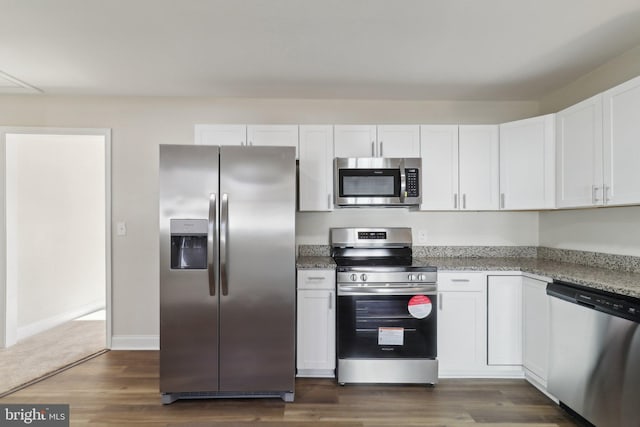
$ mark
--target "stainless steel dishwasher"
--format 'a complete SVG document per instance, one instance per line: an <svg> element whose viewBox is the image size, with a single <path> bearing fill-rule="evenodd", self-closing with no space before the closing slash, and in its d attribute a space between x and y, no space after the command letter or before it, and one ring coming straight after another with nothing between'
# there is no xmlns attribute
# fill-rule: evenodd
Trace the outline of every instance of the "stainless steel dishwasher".
<svg viewBox="0 0 640 427"><path fill-rule="evenodd" d="M598 427L639 427L640 420L640 300L559 281L547 285L547 293L550 297L550 345L548 391L560 400L560 405Z"/></svg>

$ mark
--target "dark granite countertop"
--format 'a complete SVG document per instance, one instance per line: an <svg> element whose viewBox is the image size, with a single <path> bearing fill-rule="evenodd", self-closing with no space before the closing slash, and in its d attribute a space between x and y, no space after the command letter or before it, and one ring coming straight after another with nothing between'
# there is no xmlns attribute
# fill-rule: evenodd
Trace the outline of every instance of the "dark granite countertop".
<svg viewBox="0 0 640 427"><path fill-rule="evenodd" d="M414 266L436 266L439 271L520 271L553 279L562 280L597 289L640 298L640 273L635 273L571 263L535 258L508 258L488 257L484 258L464 257L428 257L424 258L414 258ZM331 257L319 256L302 256L297 259L297 267L301 269L335 269L336 265Z"/></svg>

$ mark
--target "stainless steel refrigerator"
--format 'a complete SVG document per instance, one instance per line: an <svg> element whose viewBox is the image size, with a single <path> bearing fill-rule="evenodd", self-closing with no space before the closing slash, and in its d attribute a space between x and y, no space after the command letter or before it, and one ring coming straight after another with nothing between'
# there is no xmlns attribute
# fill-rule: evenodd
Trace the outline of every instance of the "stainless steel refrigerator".
<svg viewBox="0 0 640 427"><path fill-rule="evenodd" d="M291 147L161 145L159 175L160 267L160 390L165 404L184 398L240 397L278 397L293 402L295 366L295 150Z"/></svg>

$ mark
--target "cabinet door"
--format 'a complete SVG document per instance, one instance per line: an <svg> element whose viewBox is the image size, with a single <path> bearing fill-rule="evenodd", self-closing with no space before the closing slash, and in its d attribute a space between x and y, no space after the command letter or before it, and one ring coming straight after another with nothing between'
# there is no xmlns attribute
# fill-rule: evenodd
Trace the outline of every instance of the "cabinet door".
<svg viewBox="0 0 640 427"><path fill-rule="evenodd" d="M462 210L499 210L499 148L498 125L465 125L459 127L459 171L460 205Z"/></svg>
<svg viewBox="0 0 640 427"><path fill-rule="evenodd" d="M335 292L331 290L298 290L297 311L297 367L299 376L329 376L335 368ZM324 371L324 375L319 373Z"/></svg>
<svg viewBox="0 0 640 427"><path fill-rule="evenodd" d="M420 127L417 125L379 125L377 128L378 152L378 157L420 157Z"/></svg>
<svg viewBox="0 0 640 427"><path fill-rule="evenodd" d="M604 120L604 194L605 204L610 205L640 204L640 76L605 92L603 96Z"/></svg>
<svg viewBox="0 0 640 427"><path fill-rule="evenodd" d="M522 209L547 209L555 207L555 116L551 114L544 116L512 122L500 125L500 208L513 210Z"/></svg>
<svg viewBox="0 0 640 427"><path fill-rule="evenodd" d="M488 365L522 365L522 276L488 276Z"/></svg>
<svg viewBox="0 0 640 427"><path fill-rule="evenodd" d="M421 210L455 210L459 208L458 185L458 125L425 125L420 128L422 167L422 179L421 183L422 191L422 199Z"/></svg>
<svg viewBox="0 0 640 427"><path fill-rule="evenodd" d="M334 147L335 157L375 157L377 153L376 140L376 125L336 125L334 128Z"/></svg>
<svg viewBox="0 0 640 427"><path fill-rule="evenodd" d="M246 125L195 125L195 145L246 145Z"/></svg>
<svg viewBox="0 0 640 427"><path fill-rule="evenodd" d="M296 148L296 158L298 158L298 125L249 125L247 128L247 140L249 145L274 146L291 146Z"/></svg>
<svg viewBox="0 0 640 427"><path fill-rule="evenodd" d="M438 293L438 350L439 370L442 375L462 376L476 373L486 367L486 303L484 293L479 291L459 292L450 292L446 291Z"/></svg>
<svg viewBox="0 0 640 427"><path fill-rule="evenodd" d="M602 95L596 95L556 114L556 206L560 208L567 207L579 207L603 204L602 143Z"/></svg>
<svg viewBox="0 0 640 427"><path fill-rule="evenodd" d="M331 211L333 207L333 129L331 125L318 126L300 125L299 155L299 211Z"/></svg>
<svg viewBox="0 0 640 427"><path fill-rule="evenodd" d="M548 366L549 336L549 298L546 292L547 283L539 280L523 277L523 364L526 369L537 376L542 385L546 386Z"/></svg>

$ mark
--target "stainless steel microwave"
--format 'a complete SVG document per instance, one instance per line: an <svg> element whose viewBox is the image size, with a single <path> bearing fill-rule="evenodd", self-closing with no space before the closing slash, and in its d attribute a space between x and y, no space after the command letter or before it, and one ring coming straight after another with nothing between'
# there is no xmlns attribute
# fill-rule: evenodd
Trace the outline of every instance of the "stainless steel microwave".
<svg viewBox="0 0 640 427"><path fill-rule="evenodd" d="M392 207L415 207L421 203L420 179L421 158L335 158L334 163L334 202L337 207L369 207L373 206Z"/></svg>

